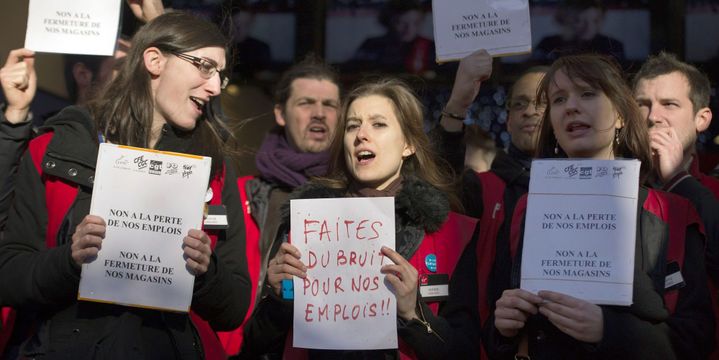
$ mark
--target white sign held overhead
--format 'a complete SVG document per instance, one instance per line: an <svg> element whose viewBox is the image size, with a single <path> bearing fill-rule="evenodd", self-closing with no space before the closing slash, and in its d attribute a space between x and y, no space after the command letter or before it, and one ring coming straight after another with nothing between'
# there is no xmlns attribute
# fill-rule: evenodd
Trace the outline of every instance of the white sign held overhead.
<svg viewBox="0 0 719 360"><path fill-rule="evenodd" d="M207 191L212 159L205 157L150 150L102 143L99 150L90 213L102 217L106 223L106 234L97 258L91 262L83 265L79 290L78 299L154 309L188 312L191 304L194 277L186 267L183 250L183 239L190 229L201 229L205 195Z"/></svg>
<svg viewBox="0 0 719 360"><path fill-rule="evenodd" d="M40 52L79 54L112 56L115 48L116 40L119 29L119 21L122 0L30 0L25 43L25 48Z"/></svg>
<svg viewBox="0 0 719 360"><path fill-rule="evenodd" d="M528 0L453 0L449 2L441 0L433 0L432 9L437 62L457 61L479 49L485 49L493 56L506 56L527 53L531 51L531 32Z"/></svg>
<svg viewBox="0 0 719 360"><path fill-rule="evenodd" d="M632 305L638 193L640 162L636 160L593 160L571 159L553 160L533 160L525 222L521 269L521 288L535 293L541 290L549 290L570 295L596 304L611 305Z"/></svg>

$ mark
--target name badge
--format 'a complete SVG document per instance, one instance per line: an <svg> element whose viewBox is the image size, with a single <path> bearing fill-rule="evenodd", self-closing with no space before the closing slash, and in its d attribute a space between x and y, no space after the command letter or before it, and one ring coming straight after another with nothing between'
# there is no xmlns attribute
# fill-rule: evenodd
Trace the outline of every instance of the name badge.
<svg viewBox="0 0 719 360"><path fill-rule="evenodd" d="M425 302L429 302L444 301L448 299L449 295L449 278L448 274L419 274L419 286L420 294Z"/></svg>
<svg viewBox="0 0 719 360"><path fill-rule="evenodd" d="M665 280L665 289L666 291L683 288L686 284L681 273L679 265L675 260L667 264L667 268Z"/></svg>
<svg viewBox="0 0 719 360"><path fill-rule="evenodd" d="M225 205L209 205L207 208L207 212L204 221L203 225L203 229L208 230L223 230L228 228L227 211Z"/></svg>

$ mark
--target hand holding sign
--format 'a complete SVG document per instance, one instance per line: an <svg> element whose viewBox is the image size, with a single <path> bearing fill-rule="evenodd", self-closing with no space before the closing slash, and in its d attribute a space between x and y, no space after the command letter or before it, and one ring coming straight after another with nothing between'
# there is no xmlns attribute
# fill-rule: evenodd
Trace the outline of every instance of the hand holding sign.
<svg viewBox="0 0 719 360"><path fill-rule="evenodd" d="M577 340L589 343L597 343L601 341L603 336L603 316L601 308L595 304L560 293L549 291L541 291L537 294L545 301L539 305L539 312L547 317L550 322L563 332Z"/></svg>
<svg viewBox="0 0 719 360"><path fill-rule="evenodd" d="M26 119L29 111L29 107L35 95L37 87L37 78L34 66L34 52L27 49L16 49L11 51L4 66L0 71L0 82L7 101L7 107L5 111L5 115L8 121L13 124L18 123Z"/></svg>
<svg viewBox="0 0 719 360"><path fill-rule="evenodd" d="M387 247L383 246L381 252L396 264L382 265L381 272L387 275L385 278L392 286L395 290L395 294L397 301L397 315L407 321L418 318L416 310L417 298L418 271L404 258L397 252Z"/></svg>
<svg viewBox="0 0 719 360"><path fill-rule="evenodd" d="M212 252L210 239L206 233L200 230L194 229L190 229L187 236L183 240L183 250L187 268L196 276L204 274L208 269Z"/></svg>
<svg viewBox="0 0 719 360"><path fill-rule="evenodd" d="M459 113L463 114L472 103L476 97L480 89L481 82L489 79L492 72L492 58L486 50L480 49L465 57L461 60L456 74L454 83L448 106L455 104L465 110Z"/></svg>
<svg viewBox="0 0 719 360"><path fill-rule="evenodd" d="M525 290L519 289L509 289L504 291L500 299L496 302L495 317L495 326L502 336L509 337L515 337L524 326L530 314L536 314L538 311L538 306L543 300L542 298Z"/></svg>
<svg viewBox="0 0 719 360"><path fill-rule="evenodd" d="M93 215L87 215L83 220L76 228L75 232L72 236L71 255L74 262L79 267L83 264L96 257L102 245L102 241L105 237L106 227L105 221L101 217Z"/></svg>
<svg viewBox="0 0 719 360"><path fill-rule="evenodd" d="M300 261L301 254L297 248L289 243L283 243L280 247L275 257L269 262L268 273L268 282L275 292L275 294L279 296L281 291L282 279L292 279L292 276L297 276L305 280L307 267Z"/></svg>

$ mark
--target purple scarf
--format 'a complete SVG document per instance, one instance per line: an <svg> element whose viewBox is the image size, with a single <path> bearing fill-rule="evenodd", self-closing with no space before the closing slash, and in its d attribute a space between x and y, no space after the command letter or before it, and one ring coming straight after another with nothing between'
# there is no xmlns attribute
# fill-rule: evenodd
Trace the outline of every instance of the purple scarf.
<svg viewBox="0 0 719 360"><path fill-rule="evenodd" d="M286 186L294 188L303 184L307 181L309 177L326 175L328 169L329 159L329 154L327 151L319 153L308 153L298 152L290 146L285 137L284 132L278 131L271 131L266 137L256 155L256 165L262 177L267 180Z"/></svg>

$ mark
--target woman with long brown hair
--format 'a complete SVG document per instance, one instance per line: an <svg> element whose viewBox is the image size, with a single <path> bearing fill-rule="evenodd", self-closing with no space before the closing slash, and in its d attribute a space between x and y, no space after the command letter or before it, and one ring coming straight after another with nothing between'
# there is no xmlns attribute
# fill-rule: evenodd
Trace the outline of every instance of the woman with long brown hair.
<svg viewBox="0 0 719 360"><path fill-rule="evenodd" d="M703 238L695 211L687 201L672 195L640 186L634 274L633 304L627 307L598 305L558 292L540 291L536 294L518 288L522 253L507 261L496 260L494 264L515 264L494 267L495 276L511 280L500 289L487 289L488 294L501 293L499 299L489 299L493 314L484 328L484 341L487 351L492 358L573 359L632 359L649 357L667 359L681 358L704 359L712 348L713 320L703 261ZM538 96L547 104L538 139L538 156L546 158L578 158L611 160L620 157L641 160L640 185L644 185L652 165L646 125L618 67L610 59L596 55L565 56L555 61L541 82ZM683 242L685 255L681 272L685 284L681 289L665 288L665 277L673 274L667 263L669 237ZM687 219L669 218L666 207L681 207ZM676 308L668 303L666 296L677 296ZM681 227L677 235L671 235L668 230ZM521 233L518 242L521 250Z"/></svg>
<svg viewBox="0 0 719 360"><path fill-rule="evenodd" d="M101 249L106 227L105 218L88 215L99 143L105 142L212 157L212 182L225 184L212 194L212 200L227 205L229 228L218 233L215 247L206 231L194 228L183 236L183 254L188 270L195 275L192 311L217 330L235 328L243 320L249 301L249 282L244 254L242 214L232 168L224 166L223 141L219 134L220 121L211 110L210 101L219 95L225 84L222 73L226 65L225 39L215 25L185 13L173 12L162 15L145 25L133 38L132 47L118 75L89 107L69 107L47 122L40 135L33 141L19 168L17 187L4 238L0 243L0 304L18 309L15 333L6 356L24 358L111 359L148 358L199 359L210 355L203 350L196 323L189 315L76 300L81 266L95 257Z"/></svg>
<svg viewBox="0 0 719 360"><path fill-rule="evenodd" d="M415 357L432 350L433 341L442 341L442 330L434 326L434 315L438 309L438 302L425 303L417 296L418 277L437 272L451 274L463 247L469 241L475 222L452 212L451 208L457 203L451 195L451 183L439 170L429 141L423 130L422 106L410 89L398 80L381 80L357 86L346 98L331 148L330 174L327 178L317 179L296 190L291 197L304 199L313 198L364 197L388 196L395 198L396 238L396 251L385 247L381 252L392 262L382 267L386 282L392 285L397 301L399 349L343 352L323 350L309 350L312 357L326 358L365 356L385 358ZM307 267L302 263L300 251L288 242L289 218L284 218L281 246L274 248L268 270L266 294L245 328L243 355L253 358L266 354L282 354L285 349L285 341L292 322L292 302L279 297L282 279L305 278ZM436 255L437 268L427 268L424 255L430 247Z"/></svg>

